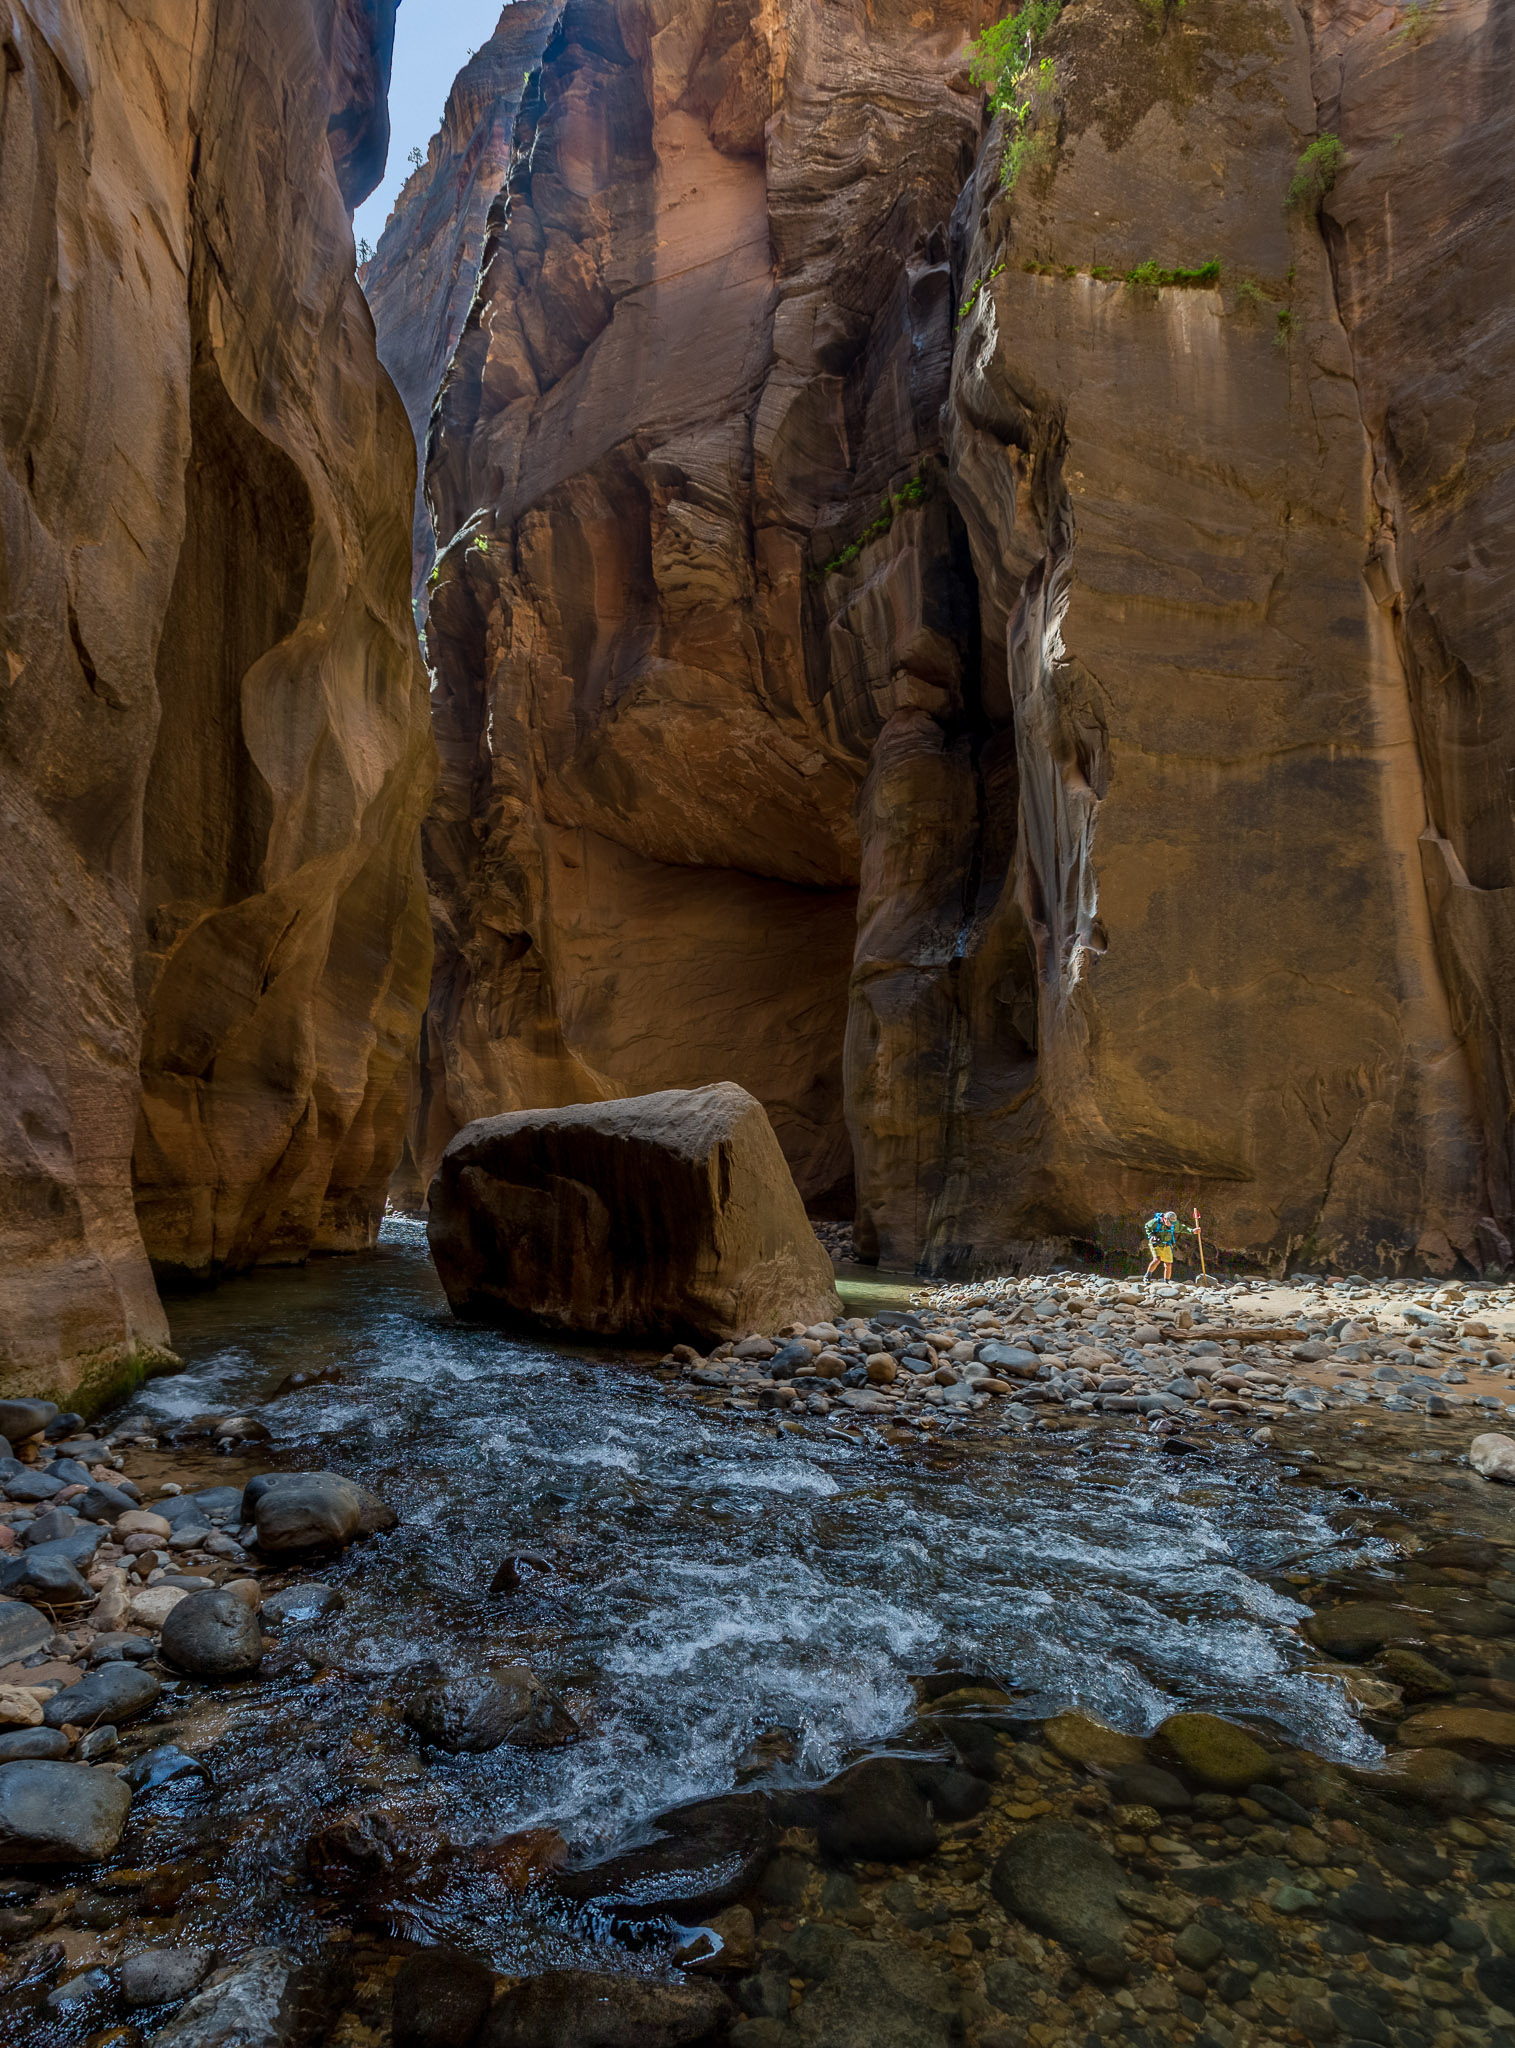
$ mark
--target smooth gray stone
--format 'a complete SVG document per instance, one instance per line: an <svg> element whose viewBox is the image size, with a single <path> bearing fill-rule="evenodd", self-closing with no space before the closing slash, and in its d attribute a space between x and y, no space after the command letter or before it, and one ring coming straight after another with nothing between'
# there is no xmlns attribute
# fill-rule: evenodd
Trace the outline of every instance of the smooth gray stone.
<svg viewBox="0 0 1515 2048"><path fill-rule="evenodd" d="M87 1492L70 1503L71 1510L84 1520L100 1523L114 1523L122 1513L134 1510L141 1503L116 1485L93 1483Z"/></svg>
<svg viewBox="0 0 1515 2048"><path fill-rule="evenodd" d="M215 1960L215 1951L207 1947L153 1947L129 1957L121 1964L119 1981L122 2001L130 2010L174 2002L186 1997L202 1983Z"/></svg>
<svg viewBox="0 0 1515 2048"><path fill-rule="evenodd" d="M357 1535L362 1517L362 1503L356 1486L330 1471L305 1474L278 1475L254 1497L253 1514L259 1547L269 1551L290 1551L346 1545Z"/></svg>
<svg viewBox="0 0 1515 2048"><path fill-rule="evenodd" d="M0 1594L33 1598L55 1606L76 1606L92 1602L95 1594L60 1545L44 1544L8 1558L0 1567Z"/></svg>
<svg viewBox="0 0 1515 2048"><path fill-rule="evenodd" d="M1066 1823L1046 1822L1025 1829L1014 1838L993 1867L989 1881L991 1891L1005 1911L1081 1956L1121 1955L1128 1919L1118 1894L1131 1888L1131 1878L1120 1863L1082 1831Z"/></svg>
<svg viewBox="0 0 1515 2048"><path fill-rule="evenodd" d="M25 1468L17 1475L9 1477L4 1481L4 1490L7 1498L20 1504L31 1504L49 1500L57 1493L63 1490L64 1481L41 1469Z"/></svg>
<svg viewBox="0 0 1515 2048"><path fill-rule="evenodd" d="M0 1399L0 1433L13 1445L41 1432L60 1412L56 1403L38 1399Z"/></svg>
<svg viewBox="0 0 1515 2048"><path fill-rule="evenodd" d="M16 1661L43 1647L53 1634L53 1626L48 1618L26 1603L13 1599L0 1598L0 1664Z"/></svg>
<svg viewBox="0 0 1515 2048"><path fill-rule="evenodd" d="M132 1663L119 1660L102 1665L75 1683L55 1693L43 1708L44 1724L54 1729L69 1724L86 1729L103 1723L121 1724L137 1718L155 1703L162 1689L160 1682L153 1674Z"/></svg>
<svg viewBox="0 0 1515 2048"><path fill-rule="evenodd" d="M79 1529L79 1517L68 1508L52 1508L38 1515L26 1526L22 1541L24 1547L31 1548L72 1535Z"/></svg>
<svg viewBox="0 0 1515 2048"><path fill-rule="evenodd" d="M275 1627L311 1621L339 1612L345 1604L344 1597L338 1589L317 1580L295 1584L272 1593L264 1600L260 1611L264 1620Z"/></svg>
<svg viewBox="0 0 1515 2048"><path fill-rule="evenodd" d="M70 1740L58 1729L44 1726L0 1732L0 1764L23 1760L63 1760L69 1756Z"/></svg>
<svg viewBox="0 0 1515 2048"><path fill-rule="evenodd" d="M0 1765L0 1861L58 1863L101 1860L113 1852L124 1828L132 1797L129 1785L109 1771L78 1764L49 1761L19 1761Z"/></svg>

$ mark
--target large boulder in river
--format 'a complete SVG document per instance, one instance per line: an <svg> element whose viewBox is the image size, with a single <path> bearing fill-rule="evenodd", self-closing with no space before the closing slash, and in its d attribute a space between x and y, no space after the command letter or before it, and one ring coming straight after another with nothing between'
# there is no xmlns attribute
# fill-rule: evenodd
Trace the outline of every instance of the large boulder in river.
<svg viewBox="0 0 1515 2048"><path fill-rule="evenodd" d="M450 1142L431 1187L429 1235L433 1258L455 1314L469 1318L630 1339L682 1336L719 1340L796 1321L808 1324L840 1313L829 1259L815 1238L763 1105L733 1082L480 1119Z"/></svg>

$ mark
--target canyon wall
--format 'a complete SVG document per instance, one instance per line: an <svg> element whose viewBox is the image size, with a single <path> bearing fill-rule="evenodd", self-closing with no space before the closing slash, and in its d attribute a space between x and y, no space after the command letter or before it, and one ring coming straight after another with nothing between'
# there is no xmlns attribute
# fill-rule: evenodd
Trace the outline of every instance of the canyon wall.
<svg viewBox="0 0 1515 2048"><path fill-rule="evenodd" d="M148 1363L167 1335L150 1267L196 1275L368 1241L399 1138L430 949L417 838L431 770L425 689L408 603L412 443L353 275L349 209L382 165L393 0L150 0L138 5L0 5L0 245L8 286L0 312L0 617L0 815L7 879L0 916L0 1386L87 1401Z"/></svg>
<svg viewBox="0 0 1515 2048"><path fill-rule="evenodd" d="M411 1146L414 1191L457 1124L486 1111L733 1077L764 1099L806 1194L823 1214L852 1204L863 1255L939 1272L1029 1260L1074 1241L1133 1247L1153 1206L1202 1207L1214 1243L1249 1256L1397 1266L1504 1263L1511 1229L1510 716L1510 52L1488 5L1456 0L1406 15L1360 1L1069 1L1036 50L1021 121L987 120L962 54L985 8L567 0L518 110L508 179L489 212L477 292L432 413L428 488L441 544L428 625L443 781L426 842L439 949ZM1324 131L1345 145L1331 189L1289 200L1301 154Z"/></svg>
<svg viewBox="0 0 1515 2048"><path fill-rule="evenodd" d="M413 590L423 613L436 546L424 494L424 461L431 408L460 335L475 290L488 210L506 178L522 90L560 13L561 0L514 0L504 7L496 29L459 72L427 154L402 189L371 258L358 272L377 324L380 357L404 401L419 453L413 532Z"/></svg>

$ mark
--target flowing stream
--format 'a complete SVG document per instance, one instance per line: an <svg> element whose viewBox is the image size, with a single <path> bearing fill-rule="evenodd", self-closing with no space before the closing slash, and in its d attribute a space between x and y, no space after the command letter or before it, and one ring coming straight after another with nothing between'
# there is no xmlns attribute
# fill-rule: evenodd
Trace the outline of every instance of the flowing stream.
<svg viewBox="0 0 1515 2048"><path fill-rule="evenodd" d="M370 1483L400 1512L401 1524L322 1573L345 1593L344 1611L288 1638L318 1645L323 1676L185 1696L174 1738L209 1766L214 1792L171 1786L141 1801L126 1848L137 1864L200 1853L207 1914L253 1938L300 1940L320 1906L299 1874L305 1840L338 1810L378 1806L432 1843L467 1844L546 1826L576 1843L610 1846L663 1806L733 1786L754 1738L787 1729L791 1776L818 1777L912 1718L911 1673L962 1664L1022 1688L1028 1716L1072 1704L1141 1732L1181 1704L1271 1718L1323 1755L1368 1757L1374 1750L1333 1684L1312 1675L1295 1603L1264 1582L1298 1560L1364 1544L1334 1528L1317 1496L1302 1501L1260 1460L1201 1466L1145 1442L1044 1434L931 1454L694 1410L629 1361L460 1327L450 1317L416 1226L392 1221L374 1255L255 1275L172 1305L173 1336L188 1371L148 1386L132 1408L162 1416L255 1406L276 1433L275 1463L330 1464ZM552 1675L587 1735L567 1749L443 1758L419 1750L395 1708L408 1674L429 1660L458 1676L506 1660ZM569 1937L529 1919L505 1887L484 1880L454 1888L438 1910L504 1966ZM488 1596L500 1558L521 1547L545 1553L556 1567L507 1598ZM294 1373L321 1377L279 1393Z"/></svg>

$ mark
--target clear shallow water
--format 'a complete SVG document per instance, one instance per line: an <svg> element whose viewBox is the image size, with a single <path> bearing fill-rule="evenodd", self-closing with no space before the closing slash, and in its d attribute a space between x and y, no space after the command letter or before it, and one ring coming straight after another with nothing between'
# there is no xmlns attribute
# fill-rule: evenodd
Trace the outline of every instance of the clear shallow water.
<svg viewBox="0 0 1515 2048"><path fill-rule="evenodd" d="M1323 1512L1274 1491L1267 1471L1204 1469L1151 1447L1038 1436L961 1461L696 1412L625 1359L540 1345L453 1324L415 1225L391 1224L373 1256L254 1276L171 1306L175 1343L189 1370L148 1388L131 1406L165 1415L256 1404L277 1438L272 1463L332 1464L378 1488L403 1521L321 1574L344 1588L345 1612L313 1628L330 1671L318 1681L198 1698L177 1737L213 1767L215 1798L144 1805L134 1859L182 1852L181 1826L213 1842L222 1892L255 1916L288 1915L305 1838L337 1809L380 1805L427 1842L479 1843L545 1825L577 1843L608 1847L662 1807L732 1786L741 1752L766 1729L793 1730L799 1775L822 1775L913 1716L909 1673L960 1663L1022 1688L1028 1716L1073 1704L1140 1732L1182 1704L1271 1718L1323 1755L1367 1757L1375 1752L1333 1685L1313 1677L1295 1625L1305 1612L1259 1579L1341 1542ZM450 1759L421 1754L395 1709L408 1676L428 1658L454 1674L515 1660L553 1677L587 1732L573 1748ZM515 1936L503 1894L476 1886L448 1906L505 1962ZM501 1557L519 1546L549 1553L559 1569L505 1600L486 1592ZM268 1399L291 1372L320 1370L340 1377Z"/></svg>

